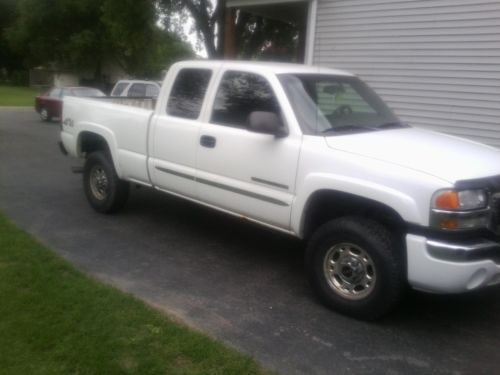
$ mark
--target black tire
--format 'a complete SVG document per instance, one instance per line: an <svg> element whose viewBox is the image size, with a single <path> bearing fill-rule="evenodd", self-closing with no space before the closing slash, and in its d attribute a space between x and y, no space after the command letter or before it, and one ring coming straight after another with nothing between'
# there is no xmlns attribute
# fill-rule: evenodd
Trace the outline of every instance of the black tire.
<svg viewBox="0 0 500 375"><path fill-rule="evenodd" d="M374 320L388 313L399 303L406 286L405 271L402 249L398 248L398 243L392 234L382 225L372 220L359 217L343 217L326 223L315 232L310 240L306 253L306 264L309 280L319 298L329 307L344 314L363 320Z"/></svg>
<svg viewBox="0 0 500 375"><path fill-rule="evenodd" d="M128 198L129 192L129 183L118 178L110 156L105 151L98 151L90 154L87 158L84 166L83 179L84 190L87 198L92 208L101 213L114 213L124 206Z"/></svg>
<svg viewBox="0 0 500 375"><path fill-rule="evenodd" d="M50 115L49 111L45 108L41 108L39 113L40 115L41 120L45 122L50 122L52 118Z"/></svg>

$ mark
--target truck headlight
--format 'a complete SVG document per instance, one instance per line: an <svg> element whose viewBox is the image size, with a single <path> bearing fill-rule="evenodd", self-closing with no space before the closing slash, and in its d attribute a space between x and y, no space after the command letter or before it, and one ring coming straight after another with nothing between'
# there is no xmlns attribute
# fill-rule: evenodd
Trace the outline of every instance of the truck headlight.
<svg viewBox="0 0 500 375"><path fill-rule="evenodd" d="M436 228L446 230L459 230L483 228L489 226L490 216L490 210L488 206L488 195L486 191L481 189L476 189L472 190L463 190L459 191L453 190L441 190L435 193L431 202L431 210L430 225Z"/></svg>
<svg viewBox="0 0 500 375"><path fill-rule="evenodd" d="M474 190L464 190L460 191L448 190L441 190L434 194L432 201L433 208L443 210L472 210L486 208L488 201L486 191L479 189Z"/></svg>

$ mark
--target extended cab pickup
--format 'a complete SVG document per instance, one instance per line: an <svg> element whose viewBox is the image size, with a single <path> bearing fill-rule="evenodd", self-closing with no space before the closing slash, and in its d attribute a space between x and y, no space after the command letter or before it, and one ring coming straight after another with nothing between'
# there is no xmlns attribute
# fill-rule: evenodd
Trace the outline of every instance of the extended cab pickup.
<svg viewBox="0 0 500 375"><path fill-rule="evenodd" d="M148 186L244 218L307 241L306 266L310 283L323 302L341 312L363 319L373 319L387 312L397 304L407 284L417 289L437 293L460 293L500 283L499 204L500 194L500 150L471 141L411 127L401 122L375 93L358 78L346 72L299 65L211 61L187 61L173 65L166 76L154 111L93 99L65 98L61 137L64 148L74 157L85 158L83 178L85 192L92 208L105 213L116 211L126 202L130 183Z"/></svg>

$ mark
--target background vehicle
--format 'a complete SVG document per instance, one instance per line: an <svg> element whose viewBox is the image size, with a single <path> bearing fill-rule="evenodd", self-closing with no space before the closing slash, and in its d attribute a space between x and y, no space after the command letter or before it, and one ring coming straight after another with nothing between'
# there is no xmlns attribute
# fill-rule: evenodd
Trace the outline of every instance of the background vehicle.
<svg viewBox="0 0 500 375"><path fill-rule="evenodd" d="M126 201L130 183L148 186L225 212L307 240L306 267L311 286L325 304L341 312L363 319L374 319L386 313L398 303L408 283L417 289L438 293L460 293L500 283L500 150L467 140L414 128L402 123L376 94L358 78L346 72L291 64L195 61L174 64L167 74L154 111L95 100L67 98L61 135L64 148L73 156L85 158L83 184L88 201L96 211L106 213L117 211Z"/></svg>
<svg viewBox="0 0 500 375"><path fill-rule="evenodd" d="M156 98L159 94L161 86L157 82L140 80L119 80L115 85L112 90L110 95L113 97L119 96L122 97L129 97L142 98L149 97Z"/></svg>
<svg viewBox="0 0 500 375"><path fill-rule="evenodd" d="M53 88L43 94L36 97L35 100L35 109L39 114L43 121L49 121L53 118L60 118L62 113L63 98L67 96L82 97L104 97L105 95L103 92L97 89L88 87L65 87L61 88Z"/></svg>

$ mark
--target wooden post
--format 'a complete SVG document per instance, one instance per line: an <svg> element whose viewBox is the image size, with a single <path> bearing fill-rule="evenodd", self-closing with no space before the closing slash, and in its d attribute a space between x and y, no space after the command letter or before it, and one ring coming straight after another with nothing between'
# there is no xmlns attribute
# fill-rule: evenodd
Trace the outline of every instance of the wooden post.
<svg viewBox="0 0 500 375"><path fill-rule="evenodd" d="M305 23L299 23L298 25L299 33L298 38L298 42L296 54L297 63L304 63L305 61L306 42L307 34L307 29Z"/></svg>
<svg viewBox="0 0 500 375"><path fill-rule="evenodd" d="M236 12L234 8L226 8L225 13L224 41L224 59L235 59L237 55L236 50L236 46L235 23L235 16Z"/></svg>

